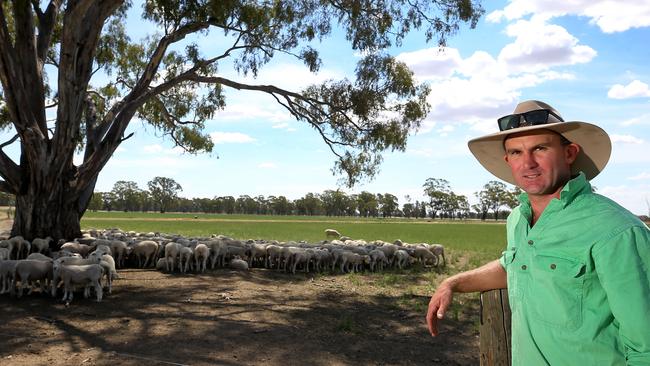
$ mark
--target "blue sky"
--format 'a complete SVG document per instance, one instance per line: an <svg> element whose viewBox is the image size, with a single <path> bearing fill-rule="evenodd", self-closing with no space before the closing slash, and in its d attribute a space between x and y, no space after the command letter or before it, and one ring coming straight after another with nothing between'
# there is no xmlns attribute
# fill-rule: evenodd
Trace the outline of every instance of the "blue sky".
<svg viewBox="0 0 650 366"><path fill-rule="evenodd" d="M429 83L432 90L429 100L432 110L418 131L412 134L405 152L385 154L380 174L372 181L346 190L349 194L364 191L395 194L403 205L407 194L414 200L423 198L422 184L430 177L447 179L455 193L465 195L474 204L474 193L494 177L482 168L468 151L467 140L497 130L496 118L511 113L518 101L530 99L542 100L554 106L566 120L579 120L597 124L609 133L613 142L613 151L608 167L592 182L599 192L615 200L636 214L650 214L650 52L647 44L650 34L650 5L647 0L609 1L578 0L567 2L540 0L513 0L509 1L485 1L486 13L474 30L464 29L449 39L447 48L441 50L434 44L426 44L422 34L411 34L393 54L412 67L420 81ZM291 199L337 187L338 178L331 173L334 157L313 129L296 121L269 97L251 92L227 91L227 107L206 124L215 144L214 153L195 156L182 154L168 141L160 139L152 128L134 119L130 128L136 135L121 145L99 177L95 191L110 191L117 180L135 181L143 190L154 176L173 177L183 188L181 196L190 198L232 195L284 195ZM276 85L297 90L309 84L331 78L351 76L357 57L342 37L333 37L320 45L323 66L318 74L310 74L301 63L286 57L278 57L262 69L256 80L246 79L250 83ZM140 39L153 29L134 17L127 24L132 39ZM205 57L218 52L225 43L214 36L201 40ZM234 75L226 64L219 66L224 75Z"/></svg>

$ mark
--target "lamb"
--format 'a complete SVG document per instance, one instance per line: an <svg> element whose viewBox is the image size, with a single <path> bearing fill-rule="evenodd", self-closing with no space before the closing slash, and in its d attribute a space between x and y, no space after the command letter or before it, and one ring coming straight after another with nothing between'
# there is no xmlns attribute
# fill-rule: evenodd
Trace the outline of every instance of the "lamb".
<svg viewBox="0 0 650 366"><path fill-rule="evenodd" d="M399 269L402 269L411 264L412 258L408 252L402 249L396 251L394 256L395 260L394 263Z"/></svg>
<svg viewBox="0 0 650 366"><path fill-rule="evenodd" d="M74 285L81 285L85 287L84 294L86 298L90 296L90 286L94 287L96 295L97 302L101 302L103 294L103 292L100 280L103 275L103 270L102 266L98 264L80 265L73 265L69 266L56 264L53 269L55 277L59 277L63 280L64 286L64 294L62 301L66 301L66 306L69 305L73 298ZM53 287L52 292L53 296L56 296L56 288Z"/></svg>
<svg viewBox="0 0 650 366"><path fill-rule="evenodd" d="M87 257L93 248L89 245L84 244L76 242L65 242L65 243L61 245L60 250L70 251L71 252L80 254L83 257Z"/></svg>
<svg viewBox="0 0 650 366"><path fill-rule="evenodd" d="M35 252L28 255L26 259L30 260L34 260L49 261L50 263L54 259L43 254Z"/></svg>
<svg viewBox="0 0 650 366"><path fill-rule="evenodd" d="M311 254L308 250L301 249L294 252L292 256L292 261L291 274L295 274L298 264L303 264L304 272L307 273L309 269L309 263L311 259Z"/></svg>
<svg viewBox="0 0 650 366"><path fill-rule="evenodd" d="M159 249L159 245L157 242L150 240L144 240L133 245L131 253L138 259L138 268L144 268L148 265L153 266L155 265L154 261Z"/></svg>
<svg viewBox="0 0 650 366"><path fill-rule="evenodd" d="M37 260L19 260L15 267L14 286L16 288L17 281L20 280L21 284L18 290L18 297L22 296L24 288L34 281L39 281L41 289L41 292L45 292L45 288L52 280L53 262ZM28 295L32 293L32 288L30 287Z"/></svg>
<svg viewBox="0 0 650 366"><path fill-rule="evenodd" d="M89 259L93 259L97 260L102 267L106 276L106 282L108 289L108 294L112 293L112 283L113 279L120 278L116 271L115 266L115 262L112 256L108 254L101 254L101 252L94 252L89 255Z"/></svg>
<svg viewBox="0 0 650 366"><path fill-rule="evenodd" d="M127 245L124 241L118 240L112 240L110 246L111 251L116 263L118 268L122 268L124 265L124 261L126 256L127 250Z"/></svg>
<svg viewBox="0 0 650 366"><path fill-rule="evenodd" d="M341 236L341 235L337 230L333 229L325 229L325 233L327 238L333 237L340 238Z"/></svg>
<svg viewBox="0 0 650 366"><path fill-rule="evenodd" d="M442 257L443 261L443 265L447 266L446 265L446 261L444 253L444 247L440 244L431 244L429 247L430 251L435 255L436 259L435 267L439 265L439 258Z"/></svg>
<svg viewBox="0 0 650 366"><path fill-rule="evenodd" d="M171 272L174 270L176 257L179 257L180 252L182 245L178 243L174 242L170 242L165 245L164 250L164 255L166 266L167 272ZM181 269L179 263L179 270Z"/></svg>
<svg viewBox="0 0 650 366"><path fill-rule="evenodd" d="M188 269L189 268L194 254L192 248L188 247L181 247L180 251L179 252L180 259L179 263L180 267L182 273L186 273Z"/></svg>
<svg viewBox="0 0 650 366"><path fill-rule="evenodd" d="M281 247L277 245L267 245L266 250L267 254L265 264L265 268L273 268L276 263L279 269L280 263Z"/></svg>
<svg viewBox="0 0 650 366"><path fill-rule="evenodd" d="M194 255L196 267L196 271L200 271L203 273L205 270L207 265L207 261L210 255L210 248L206 244L200 243L195 247L194 251Z"/></svg>
<svg viewBox="0 0 650 366"><path fill-rule="evenodd" d="M225 264L225 259L227 252L227 247L226 243L219 239L220 240L212 240L206 243L210 249L211 256L210 257L211 268L214 269L218 261L220 267L223 267Z"/></svg>
<svg viewBox="0 0 650 366"><path fill-rule="evenodd" d="M340 269L342 273L351 272L359 272L362 268L363 264L370 264L370 257L367 255L362 255L352 252L344 251L340 256L341 266L340 264Z"/></svg>
<svg viewBox="0 0 650 366"><path fill-rule="evenodd" d="M248 262L247 262L243 260L238 257L234 257L236 258L231 259L229 263L229 268L236 270L245 271L247 271L249 267L248 266Z"/></svg>
<svg viewBox="0 0 650 366"><path fill-rule="evenodd" d="M5 260L10 259L9 257L10 251L9 253L9 248L0 247L0 260Z"/></svg>
<svg viewBox="0 0 650 366"><path fill-rule="evenodd" d="M47 238L34 238L32 241L32 251L35 253L42 253L44 254L49 253L50 249L50 243L53 242L53 238L49 236L45 237Z"/></svg>
<svg viewBox="0 0 650 366"><path fill-rule="evenodd" d="M249 267L252 267L255 261L262 262L266 262L267 251L266 249L267 245L263 244L254 243L249 246L248 252L248 259Z"/></svg>
<svg viewBox="0 0 650 366"><path fill-rule="evenodd" d="M7 292L11 292L13 294L14 287L13 286L15 274L15 270L18 260L0 260L0 286L1 284L0 294L3 294Z"/></svg>
<svg viewBox="0 0 650 366"><path fill-rule="evenodd" d="M422 247L416 247L415 249L414 247L413 255L416 260L420 261L424 265L426 265L429 261L433 265L437 264L437 258L428 248Z"/></svg>
<svg viewBox="0 0 650 366"><path fill-rule="evenodd" d="M25 257L29 254L31 247L30 242L26 240L21 236L16 236L9 239L9 251L11 256L15 249L16 254L14 259L20 259ZM24 257L23 255L24 252Z"/></svg>
<svg viewBox="0 0 650 366"><path fill-rule="evenodd" d="M380 271L384 269L384 266L388 264L388 261L384 252L378 249L373 249L369 254L371 260L370 265L370 267L371 271L375 271L376 269L380 270Z"/></svg>

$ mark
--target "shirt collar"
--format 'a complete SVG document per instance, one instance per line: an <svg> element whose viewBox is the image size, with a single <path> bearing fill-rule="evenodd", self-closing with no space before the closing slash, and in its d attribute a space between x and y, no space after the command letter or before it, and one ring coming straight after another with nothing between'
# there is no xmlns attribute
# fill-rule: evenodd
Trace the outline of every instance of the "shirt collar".
<svg viewBox="0 0 650 366"><path fill-rule="evenodd" d="M589 182L588 182L584 173L580 172L579 174L566 183L560 193L560 204L564 207L574 200L578 196L584 193L591 192L592 188ZM530 208L530 202L528 196L525 192L521 194L518 197L523 209L526 208L529 212Z"/></svg>

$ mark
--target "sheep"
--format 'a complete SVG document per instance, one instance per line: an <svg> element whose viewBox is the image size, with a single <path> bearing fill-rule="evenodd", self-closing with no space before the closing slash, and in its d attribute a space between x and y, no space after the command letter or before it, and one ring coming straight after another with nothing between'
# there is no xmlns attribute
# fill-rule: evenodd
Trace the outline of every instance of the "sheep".
<svg viewBox="0 0 650 366"><path fill-rule="evenodd" d="M159 249L159 245L157 242L150 240L144 240L133 245L131 252L137 259L139 268L146 268L148 265L153 266L155 265L154 261Z"/></svg>
<svg viewBox="0 0 650 366"><path fill-rule="evenodd" d="M41 253L39 253L35 252L37 253L32 253L28 255L26 259L31 260L51 261L53 261L53 258L47 256Z"/></svg>
<svg viewBox="0 0 650 366"><path fill-rule="evenodd" d="M29 254L31 247L30 242L26 240L21 236L14 236L8 240L9 242L9 251L11 256L15 248L16 256L15 254L15 259L21 259L24 251L24 258Z"/></svg>
<svg viewBox="0 0 650 366"><path fill-rule="evenodd" d="M188 269L189 268L194 254L192 248L188 247L181 247L180 251L179 252L180 259L179 263L180 267L182 273L186 273Z"/></svg>
<svg viewBox="0 0 650 366"><path fill-rule="evenodd" d="M210 253L211 253L210 257L211 269L214 269L218 261L221 268L225 265L225 258L227 254L227 247L226 243L221 240L212 240L206 243L210 249Z"/></svg>
<svg viewBox="0 0 650 366"><path fill-rule="evenodd" d="M295 251L292 256L292 261L291 274L295 274L298 265L303 263L304 272L307 273L309 269L309 263L311 259L311 254L307 250L300 248L300 250Z"/></svg>
<svg viewBox="0 0 650 366"><path fill-rule="evenodd" d="M210 255L210 248L206 244L200 243L195 247L194 252L195 262L197 271L201 271L203 273L205 270L207 265L207 261Z"/></svg>
<svg viewBox="0 0 650 366"><path fill-rule="evenodd" d="M81 285L85 286L84 295L87 298L90 294L90 286L93 286L95 290L97 302L101 302L103 294L102 287L100 281L104 273L102 266L98 264L80 265L72 265L68 266L64 265L55 264L54 269L53 269L55 277L61 278L64 284L64 294L62 301L66 301L66 306L70 304L73 298L74 285ZM52 295L56 297L56 289L54 286L52 290Z"/></svg>
<svg viewBox="0 0 650 366"><path fill-rule="evenodd" d="M422 247L416 247L415 249L414 247L413 255L416 260L420 261L424 265L426 265L429 261L433 265L437 264L437 258L428 248Z"/></svg>
<svg viewBox="0 0 650 366"><path fill-rule="evenodd" d="M371 260L370 265L370 267L371 271L375 271L376 269L380 270L384 270L384 265L388 264L388 261L385 254L382 250L377 249L373 249L375 250L370 251L369 255Z"/></svg>
<svg viewBox="0 0 650 366"><path fill-rule="evenodd" d="M174 270L176 257L179 257L180 251L182 245L178 243L174 242L170 242L165 245L164 250L164 255L166 266L167 272L171 272ZM179 269L180 271L180 264Z"/></svg>
<svg viewBox="0 0 650 366"><path fill-rule="evenodd" d="M266 249L267 245L263 244L254 243L250 245L247 253L248 255L248 261L249 267L252 267L255 261L262 262L266 262L267 251Z"/></svg>
<svg viewBox="0 0 650 366"><path fill-rule="evenodd" d="M39 281L41 289L41 292L45 292L45 288L52 279L52 274L53 262L49 261L33 260L19 260L15 267L14 286L16 288L17 281L20 280L21 284L18 290L18 297L22 296L24 288L34 281ZM28 294L31 294L32 290L31 285Z"/></svg>
<svg viewBox="0 0 650 366"><path fill-rule="evenodd" d="M124 265L124 261L126 256L127 250L127 245L124 241L118 240L112 240L110 246L111 251L116 263L117 268L122 268Z"/></svg>
<svg viewBox="0 0 650 366"><path fill-rule="evenodd" d="M430 251L435 255L436 259L435 267L439 265L439 258L442 257L443 261L443 265L446 266L446 259L444 253L444 247L440 244L431 244L429 247Z"/></svg>
<svg viewBox="0 0 650 366"><path fill-rule="evenodd" d="M3 294L7 292L11 292L13 294L14 287L13 286L15 274L15 270L18 260L0 260L0 286L1 284L0 294Z"/></svg>
<svg viewBox="0 0 650 366"><path fill-rule="evenodd" d="M266 254L265 268L273 268L276 263L279 269L280 263L281 247L277 245L268 245L266 248L267 256Z"/></svg>
<svg viewBox="0 0 650 366"><path fill-rule="evenodd" d="M370 264L370 257L367 255L362 255L351 252L345 251L341 254L340 259L341 263L340 267L341 273L352 272L359 272L362 268L363 264Z"/></svg>
<svg viewBox="0 0 650 366"><path fill-rule="evenodd" d="M53 242L53 238L50 236L45 237L47 238L34 238L31 243L32 247L32 251L35 253L49 253L50 249L50 243Z"/></svg>
<svg viewBox="0 0 650 366"><path fill-rule="evenodd" d="M87 257L93 248L90 245L84 244L77 242L66 242L61 245L60 250L64 250L79 254L83 257Z"/></svg>
<svg viewBox="0 0 650 366"><path fill-rule="evenodd" d="M5 260L10 259L9 257L10 251L9 253L9 248L0 247L0 260Z"/></svg>
<svg viewBox="0 0 650 366"><path fill-rule="evenodd" d="M325 233L327 238L333 237L340 238L341 236L341 235L337 230L333 229L325 229Z"/></svg>
<svg viewBox="0 0 650 366"><path fill-rule="evenodd" d="M411 264L412 258L408 252L402 249L395 251L395 259L394 264L400 269L402 269Z"/></svg>
<svg viewBox="0 0 650 366"><path fill-rule="evenodd" d="M229 263L229 268L236 270L245 271L247 271L249 267L248 266L248 262L247 262L243 260L238 257L234 257L236 258L231 259Z"/></svg>
<svg viewBox="0 0 650 366"><path fill-rule="evenodd" d="M162 271L166 271L168 267L167 266L167 262L166 258L159 258L156 264L156 270Z"/></svg>
<svg viewBox="0 0 650 366"><path fill-rule="evenodd" d="M101 254L101 252L94 252L89 255L89 259L93 259L97 260L102 267L106 276L106 282L108 289L108 294L112 293L112 283L113 279L120 278L116 271L115 266L115 262L112 256L108 254Z"/></svg>

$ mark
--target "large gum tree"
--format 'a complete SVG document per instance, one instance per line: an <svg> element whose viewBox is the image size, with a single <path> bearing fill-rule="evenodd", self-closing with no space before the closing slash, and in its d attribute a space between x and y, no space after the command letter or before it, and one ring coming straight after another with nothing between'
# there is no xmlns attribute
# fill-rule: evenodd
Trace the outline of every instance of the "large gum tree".
<svg viewBox="0 0 650 366"><path fill-rule="evenodd" d="M80 234L80 219L88 206L98 175L120 144L130 137L125 132L134 116L146 122L189 153L211 152L213 145L203 126L217 110L226 108L225 90L246 90L269 94L291 115L314 128L335 156L334 170L349 186L376 173L382 151L404 150L409 132L418 127L428 111L427 86L416 83L410 70L387 52L413 30L442 45L464 23L473 28L483 11L478 0L299 0L145 1L135 6L129 1L105 0L2 1L0 8L0 69L1 89L0 123L10 137L0 145L0 190L16 196L16 208L12 234L30 238L38 237L71 238ZM365 56L357 62L355 80L331 80L299 90L286 90L278 87L244 82L279 53L300 59L310 71L317 72L321 64L317 42L330 35L335 28L343 30L353 49ZM157 33L137 42L127 37L124 20L131 6L141 7L141 17L157 26ZM200 40L210 42L217 37L229 44L216 52L202 49ZM217 72L226 62L235 67L237 77L227 77ZM4 149L11 144L20 144L20 157L12 157ZM74 152L82 152L82 163L73 163Z"/></svg>

